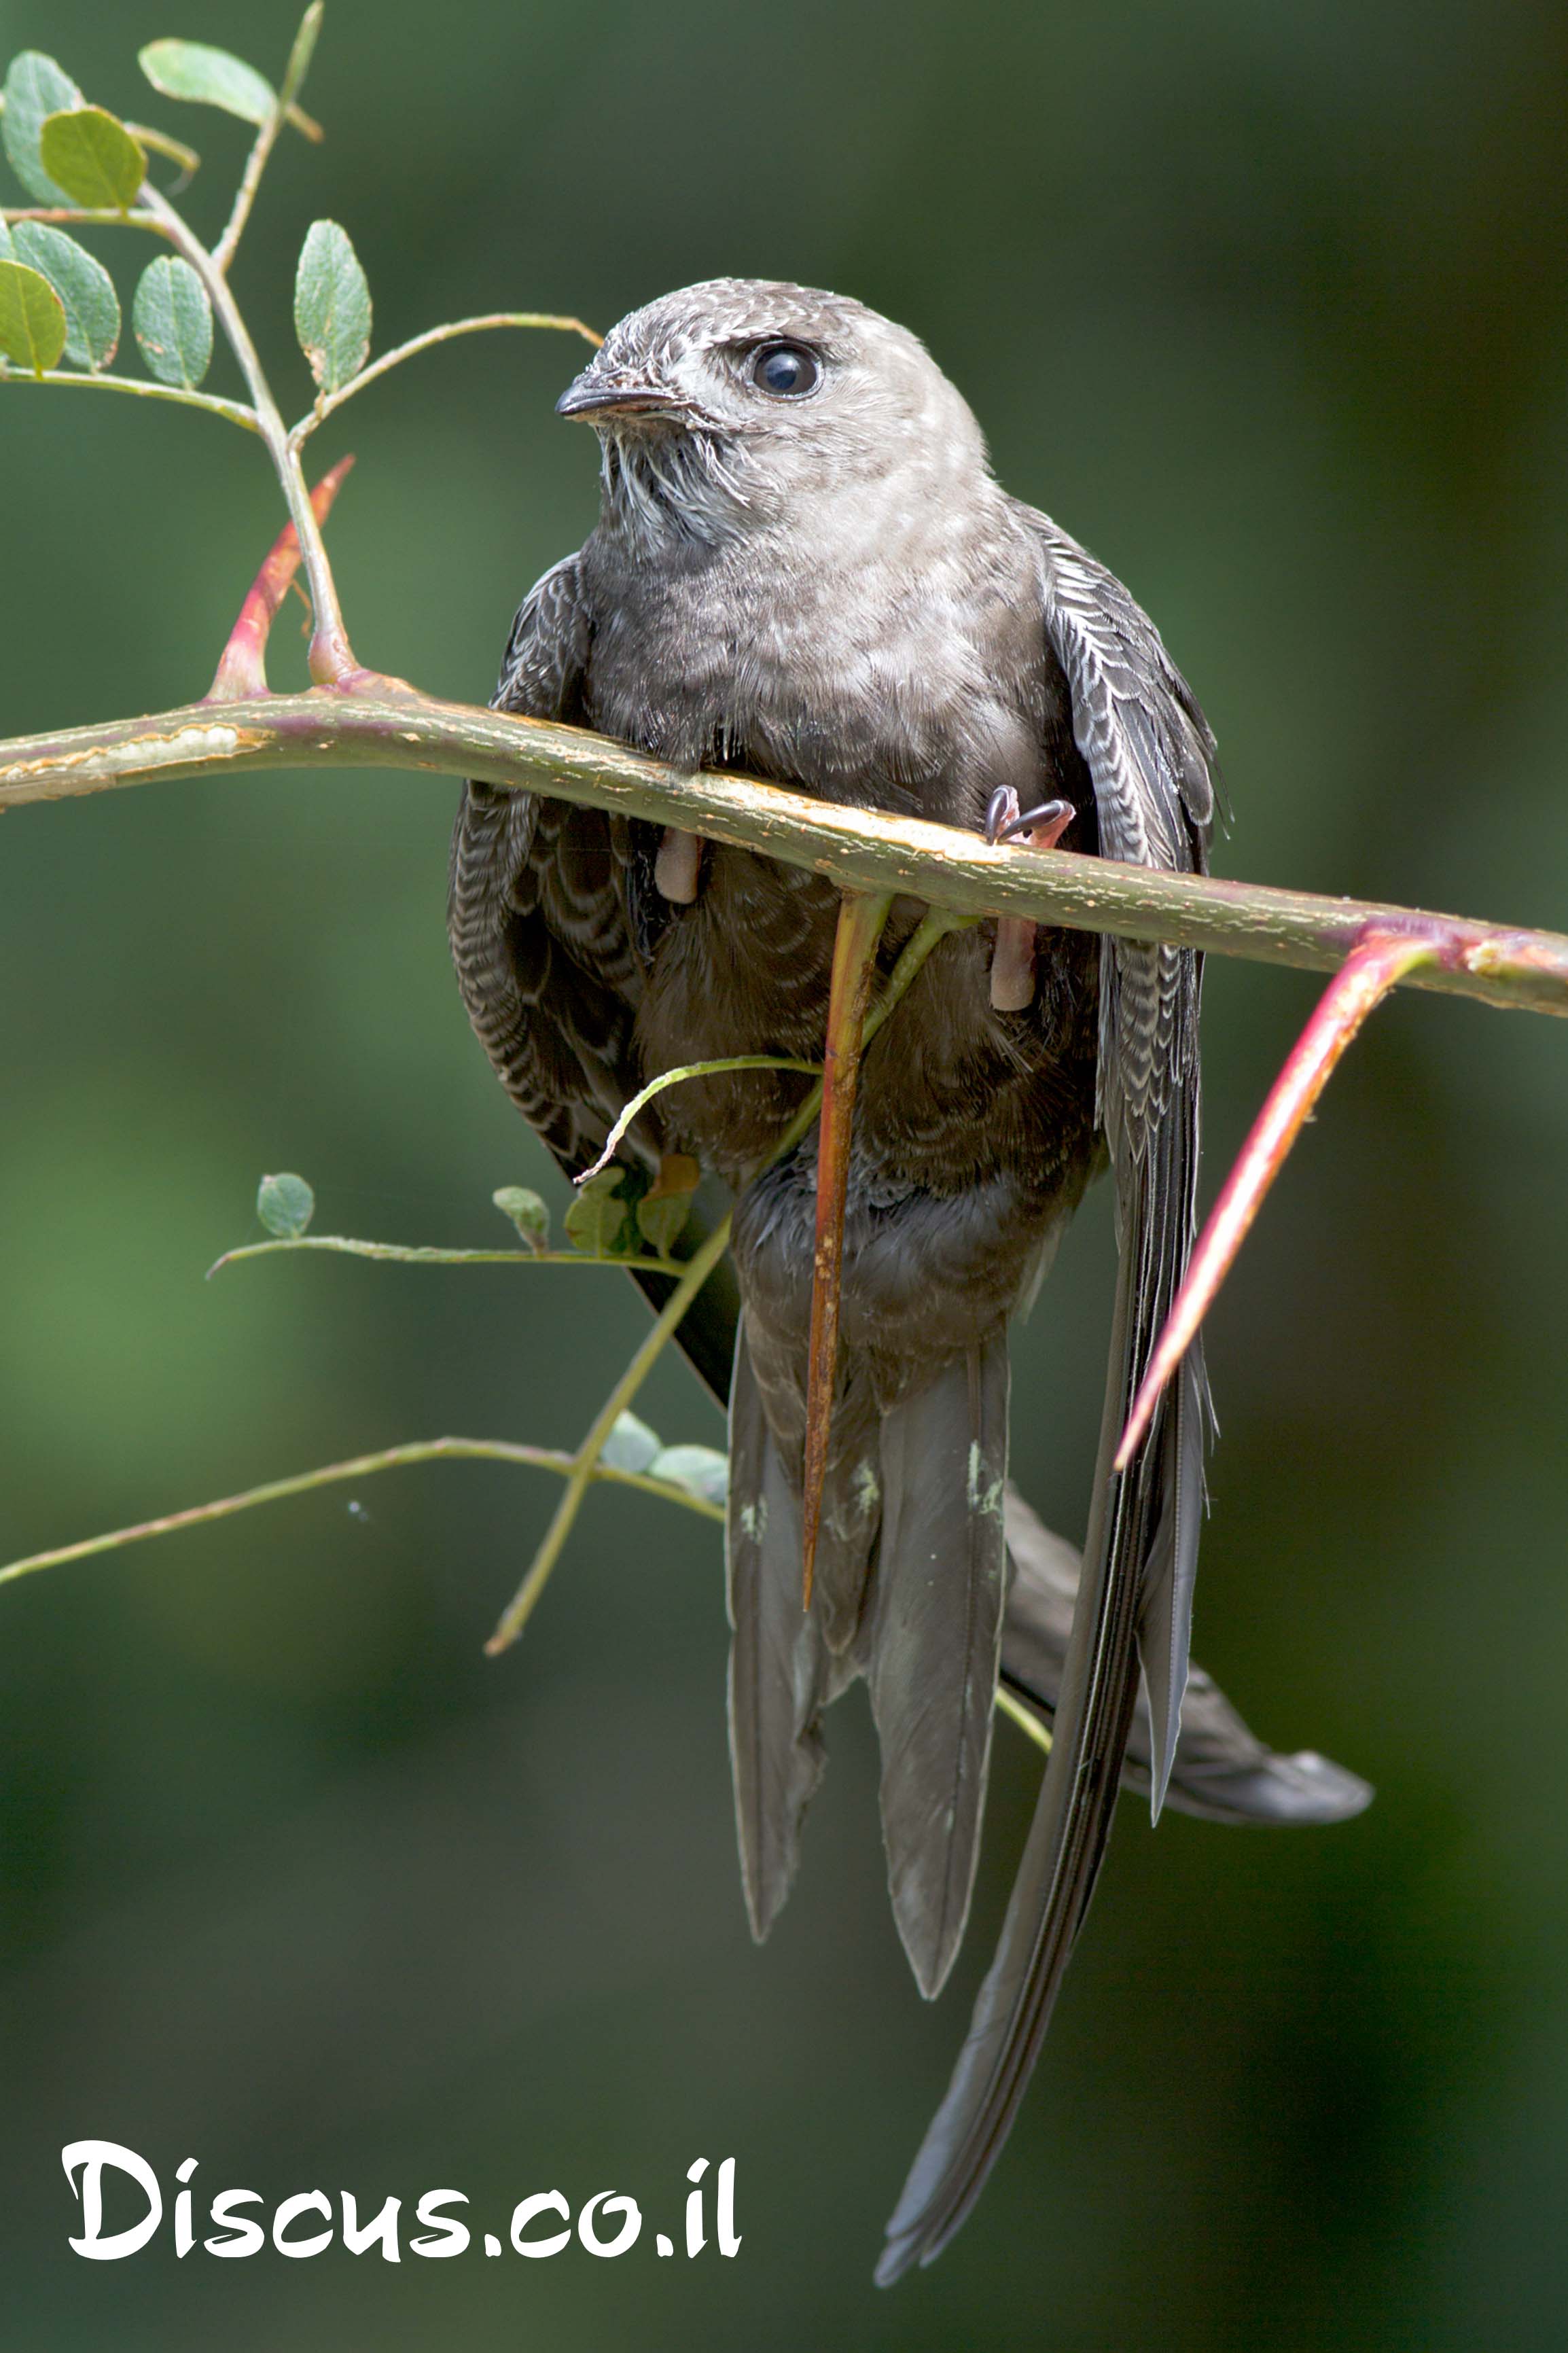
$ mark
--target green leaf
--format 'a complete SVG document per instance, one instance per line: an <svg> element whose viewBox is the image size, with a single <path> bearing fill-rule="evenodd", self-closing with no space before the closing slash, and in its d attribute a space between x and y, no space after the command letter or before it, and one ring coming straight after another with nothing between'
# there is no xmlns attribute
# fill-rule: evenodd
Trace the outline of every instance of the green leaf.
<svg viewBox="0 0 1568 2353"><path fill-rule="evenodd" d="M704 1501L714 1504L725 1503L728 1486L728 1457L723 1453L701 1445L677 1445L664 1449L646 1466L647 1475L680 1488Z"/></svg>
<svg viewBox="0 0 1568 2353"><path fill-rule="evenodd" d="M263 76L227 51L201 43L166 37L151 43L139 51L139 61L145 77L159 92L176 100L206 103L260 127L269 119L277 102L276 93Z"/></svg>
<svg viewBox="0 0 1568 2353"><path fill-rule="evenodd" d="M4 112L0 119L0 138L14 173L35 201L44 205L68 205L75 200L45 172L40 156L40 134L45 119L54 112L83 107L83 94L55 60L40 51L24 51L12 60L4 83Z"/></svg>
<svg viewBox="0 0 1568 2353"><path fill-rule="evenodd" d="M627 1172L614 1166L588 1180L579 1189L563 1219L567 1239L574 1248L595 1256L609 1252L622 1234L626 1223L626 1204L616 1198Z"/></svg>
<svg viewBox="0 0 1568 2353"><path fill-rule="evenodd" d="M336 222L316 221L308 231L297 270L294 312L297 335L316 382L323 392L336 392L360 371L368 353L372 319L371 297L366 278L346 232Z"/></svg>
<svg viewBox="0 0 1568 2353"><path fill-rule="evenodd" d="M195 269L181 258L161 256L147 266L139 282L133 302L132 322L137 342L150 373L161 382L192 390L201 383L210 364L213 346L213 318L207 293Z"/></svg>
<svg viewBox="0 0 1568 2353"><path fill-rule="evenodd" d="M13 260L16 259L9 225L0 216L0 260Z"/></svg>
<svg viewBox="0 0 1568 2353"><path fill-rule="evenodd" d="M648 1426L629 1411L623 1411L617 1417L601 1451L600 1461L606 1468L633 1472L644 1472L663 1452L663 1442Z"/></svg>
<svg viewBox="0 0 1568 2353"><path fill-rule="evenodd" d="M117 351L121 329L120 305L111 277L102 264L67 233L44 223L18 222L13 234L16 258L47 279L64 308L67 325L65 357L95 372L109 364Z"/></svg>
<svg viewBox="0 0 1568 2353"><path fill-rule="evenodd" d="M75 204L90 208L118 209L123 216L134 200L146 176L146 153L115 116L99 107L79 107L47 114L40 130L40 155L45 170Z"/></svg>
<svg viewBox="0 0 1568 2353"><path fill-rule="evenodd" d="M693 1196L701 1178L698 1162L683 1155L666 1155L655 1183L636 1205L636 1221L644 1239L658 1254L668 1257L688 1221Z"/></svg>
<svg viewBox="0 0 1568 2353"><path fill-rule="evenodd" d="M56 364L65 348L67 333L66 312L53 287L40 273L16 261L0 260L0 354L29 369L37 377Z"/></svg>
<svg viewBox="0 0 1568 2353"><path fill-rule="evenodd" d="M293 1172L263 1176L257 1196L257 1215L268 1231L279 1239L292 1240L306 1233L314 1213L315 1198L312 1188L306 1180Z"/></svg>
<svg viewBox="0 0 1568 2353"><path fill-rule="evenodd" d="M524 1242L535 1252L548 1247L550 1229L550 1214L544 1200L535 1192L519 1186L498 1188L491 1196L493 1204L512 1224Z"/></svg>

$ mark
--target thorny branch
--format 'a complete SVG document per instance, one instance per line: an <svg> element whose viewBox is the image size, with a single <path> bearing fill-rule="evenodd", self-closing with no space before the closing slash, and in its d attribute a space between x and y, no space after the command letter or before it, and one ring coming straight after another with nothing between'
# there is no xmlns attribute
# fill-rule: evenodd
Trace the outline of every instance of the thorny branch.
<svg viewBox="0 0 1568 2353"><path fill-rule="evenodd" d="M286 119L319 136L294 103L314 47L321 7L312 0L270 112L261 122L224 234L210 253L150 179L119 216L79 207L13 207L5 218L128 223L162 236L195 272L247 383L250 406L159 383L57 370L5 380L81 383L198 406L260 434L291 517L246 601L206 700L163 714L0 743L0 810L148 782L302 767L416 769L587 804L815 870L845 893L845 977L825 1046L827 1103L813 1310L814 1453L822 1455L831 1389L844 1172L861 1009L881 913L900 894L930 908L864 1029L868 1042L942 931L992 915L1004 934L1036 921L1338 975L1281 1075L1216 1206L1123 1435L1119 1469L1136 1449L1158 1393L1195 1332L1311 1104L1368 1012L1396 984L1467 995L1498 1006L1568 1015L1568 938L1416 911L1147 870L1028 844L996 844L920 821L835 806L742 776L681 771L584 733L439 701L361 667L353 654L321 528L347 460L308 494L300 458L304 441L332 411L406 358L460 335L502 326L555 328L600 341L579 319L531 312L490 313L427 330L320 395L311 412L287 429L226 276L269 155ZM458 1440L392 1450L14 1566L0 1577L198 1521L340 1477L444 1452L489 1452L563 1471L568 1485L550 1531L488 1648L501 1649L520 1632L574 1519L609 1431L726 1245L727 1222L704 1242L574 1456ZM310 694L274 697L265 689L265 645L273 613L302 560L313 614ZM315 1246L430 1261L455 1255L321 1239ZM821 1084L800 1108L777 1149L792 1147L819 1113ZM682 1070L657 1077L624 1113L622 1129L657 1090L689 1074ZM868 944L854 934L857 909L875 911Z"/></svg>

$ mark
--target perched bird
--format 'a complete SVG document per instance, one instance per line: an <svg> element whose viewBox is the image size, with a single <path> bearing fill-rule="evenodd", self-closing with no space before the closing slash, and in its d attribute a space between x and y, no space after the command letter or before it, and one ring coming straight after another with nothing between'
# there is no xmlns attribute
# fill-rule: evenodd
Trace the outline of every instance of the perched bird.
<svg viewBox="0 0 1568 2353"><path fill-rule="evenodd" d="M814 1591L802 1610L802 1495L816 1145L768 1158L809 1081L778 1071L710 1077L660 1095L631 1133L647 1166L679 1150L733 1193L740 1312L730 1394L731 1738L743 1882L754 1933L764 1935L790 1887L830 1700L864 1675L881 1743L881 1816L895 1915L920 1988L933 1996L952 1964L971 1899L1006 1605L1007 1321L1037 1284L1089 1179L1109 1161L1121 1250L1102 1437L1072 1630L1055 1697L1055 1746L1003 1934L957 2072L892 2221L879 2278L933 2257L969 2211L1015 2113L1096 1879L1143 1677L1146 1776L1157 1814L1177 1755L1203 1492L1207 1398L1199 1352L1191 1350L1126 1473L1111 1467L1125 1414L1182 1275L1193 1232L1198 1145L1198 965L1190 952L1010 922L950 934L865 1054L844 1229L841 1334ZM855 301L786 284L721 279L665 297L621 322L558 405L599 435L602 515L583 548L544 575L517 614L495 702L502 709L585 726L688 767L729 767L844 803L977 829L1046 813L1066 847L1178 871L1203 871L1215 807L1214 738L1151 622L1119 582L1054 522L998 487L973 414L914 336ZM675 1065L734 1054L821 1057L838 894L814 874L685 833L478 785L466 789L453 850L450 937L471 1020L512 1096L566 1169L580 1173L644 1080ZM699 1301L689 1347L721 1345L726 1312ZM884 971L921 913L900 901L883 941Z"/></svg>

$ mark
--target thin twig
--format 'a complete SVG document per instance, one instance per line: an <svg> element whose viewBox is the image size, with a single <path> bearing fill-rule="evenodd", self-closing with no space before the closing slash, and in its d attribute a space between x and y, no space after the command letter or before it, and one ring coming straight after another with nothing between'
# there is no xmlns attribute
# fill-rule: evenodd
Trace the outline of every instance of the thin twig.
<svg viewBox="0 0 1568 2353"><path fill-rule="evenodd" d="M793 1058L760 1054L726 1057L671 1069L647 1082L625 1106L610 1131L600 1155L592 1166L573 1180L581 1187L607 1167L631 1124L647 1104L668 1088L696 1079L744 1071L774 1070L821 1077L823 1065Z"/></svg>
<svg viewBox="0 0 1568 2353"><path fill-rule="evenodd" d="M36 376L30 372L14 371L0 363L0 383L66 385L117 391L142 398L168 401L218 415L253 433L261 433L260 422L253 411L243 405L195 390L104 373L47 370Z"/></svg>
<svg viewBox="0 0 1568 2353"><path fill-rule="evenodd" d="M134 121L127 118L122 125L143 149L161 155L177 165L180 174L167 192L172 195L181 193L200 168L201 158L196 151L166 132Z"/></svg>
<svg viewBox="0 0 1568 2353"><path fill-rule="evenodd" d="M879 945L892 903L891 894L846 894L841 902L836 934L826 1029L817 1156L814 1250L809 1324L803 1484L803 1609L810 1609L836 1384L846 1208L853 1122L868 1008Z"/></svg>
<svg viewBox="0 0 1568 2353"><path fill-rule="evenodd" d="M347 635L335 582L296 451L290 448L287 432L254 344L224 272L173 206L147 181L141 200L165 227L168 237L201 279L250 392L260 435L267 445L300 541L315 617L310 654L310 675L318 684L334 684L362 675Z"/></svg>
<svg viewBox="0 0 1568 2353"><path fill-rule="evenodd" d="M144 209L133 207L122 212L114 208L95 208L67 206L35 206L0 208L0 218L8 224L29 221L63 226L132 227L164 237L167 233L164 224Z"/></svg>
<svg viewBox="0 0 1568 2353"><path fill-rule="evenodd" d="M219 276L226 278L255 200L264 170L277 139L294 109L292 103L308 67L322 13L321 0L312 0L297 32L284 79L270 114L259 129L245 167L228 222L212 255L213 267ZM309 122L308 134L321 140L320 127L301 117L301 128Z"/></svg>
<svg viewBox="0 0 1568 2353"><path fill-rule="evenodd" d="M637 1272L649 1272L679 1278L687 1273L689 1261L654 1255L631 1255L527 1249L463 1250L425 1246L400 1246L346 1237L312 1235L273 1240L238 1247L225 1253L207 1271L207 1279L230 1264L265 1255L320 1250L378 1261L428 1265L481 1264L611 1266Z"/></svg>
<svg viewBox="0 0 1568 2353"><path fill-rule="evenodd" d="M298 448L329 416L375 380L416 353L461 335L500 328L542 329L575 332L596 348L604 338L575 317L531 312L511 312L474 316L430 329L383 355L339 389L321 396L314 407L294 426L289 436L290 443Z"/></svg>
<svg viewBox="0 0 1568 2353"><path fill-rule="evenodd" d="M496 1655L514 1642L535 1607L579 1512L588 1484L596 1472L602 1451L619 1415L628 1408L691 1303L728 1247L731 1221L727 1217L695 1253L673 1293L600 1410L574 1457L565 1493L523 1580L485 1647L488 1655Z"/></svg>
<svg viewBox="0 0 1568 2353"><path fill-rule="evenodd" d="M501 1441L447 1437L399 1445L258 1486L240 1493L13 1561L0 1568L0 1585L47 1568L121 1548L136 1542L226 1518L258 1506L337 1483L357 1481L386 1471L437 1460L488 1460L549 1471L568 1478L577 1475L578 1459L563 1451ZM681 1505L710 1519L722 1521L725 1508L672 1482L595 1462L587 1475L591 1480L626 1486Z"/></svg>
<svg viewBox="0 0 1568 2353"><path fill-rule="evenodd" d="M1028 1736L1031 1740L1048 1756L1053 1745L1052 1732L1004 1684L998 1684L994 1698L994 1707Z"/></svg>

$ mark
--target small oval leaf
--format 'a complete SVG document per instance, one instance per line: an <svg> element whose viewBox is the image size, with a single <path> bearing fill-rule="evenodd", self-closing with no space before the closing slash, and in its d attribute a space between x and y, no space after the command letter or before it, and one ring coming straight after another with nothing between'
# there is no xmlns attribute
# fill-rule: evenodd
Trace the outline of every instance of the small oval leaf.
<svg viewBox="0 0 1568 2353"><path fill-rule="evenodd" d="M591 1178L579 1188L563 1221L567 1239L574 1249L594 1255L608 1254L624 1232L627 1219L626 1204L616 1198L626 1173L623 1168L614 1166Z"/></svg>
<svg viewBox="0 0 1568 2353"><path fill-rule="evenodd" d="M277 101L273 89L261 74L228 52L207 45L174 38L154 41L139 51L139 61L145 77L160 93L178 100L206 103L260 127L269 119Z"/></svg>
<svg viewBox="0 0 1568 2353"><path fill-rule="evenodd" d="M665 1155L654 1184L636 1205L635 1218L642 1237L658 1254L668 1257L688 1221L694 1194L700 1181L700 1168L695 1160L684 1155Z"/></svg>
<svg viewBox="0 0 1568 2353"><path fill-rule="evenodd" d="M512 1223L521 1240L532 1250L537 1251L548 1247L550 1229L550 1214L546 1204L538 1193L524 1187L507 1187L497 1189L492 1195L493 1205Z"/></svg>
<svg viewBox="0 0 1568 2353"><path fill-rule="evenodd" d="M723 1504L728 1490L728 1456L709 1447L692 1444L672 1446L662 1450L646 1467L648 1475L679 1488L709 1504Z"/></svg>
<svg viewBox="0 0 1568 2353"><path fill-rule="evenodd" d="M600 1460L605 1468L634 1472L645 1472L663 1451L663 1440L644 1422L629 1411L623 1411L617 1417L601 1451Z"/></svg>
<svg viewBox="0 0 1568 2353"><path fill-rule="evenodd" d="M84 207L128 212L146 176L146 153L115 116L99 107L79 107L46 116L40 130L40 157L46 172L67 192L70 201Z"/></svg>
<svg viewBox="0 0 1568 2353"><path fill-rule="evenodd" d="M74 200L47 174L40 157L40 133L46 118L57 111L79 108L86 104L81 91L51 57L37 51L24 51L10 62L4 86L4 111L0 118L0 139L14 173L35 201L44 205L68 205Z"/></svg>
<svg viewBox="0 0 1568 2353"><path fill-rule="evenodd" d="M257 1215L267 1230L280 1240L298 1239L307 1231L314 1213L315 1198L310 1184L295 1173L283 1173L263 1176L257 1196Z"/></svg>
<svg viewBox="0 0 1568 2353"><path fill-rule="evenodd" d="M67 333L66 312L52 285L42 274L16 261L0 259L0 353L40 376L57 364L65 348Z"/></svg>
<svg viewBox="0 0 1568 2353"><path fill-rule="evenodd" d="M314 222L307 234L298 265L294 312L297 335L318 386L327 394L339 390L359 372L368 354L373 308L367 280L347 233L334 221Z"/></svg>
<svg viewBox="0 0 1568 2353"><path fill-rule="evenodd" d="M213 317L207 295L194 268L178 257L159 257L147 266L139 282L133 302L132 322L136 339L150 374L163 383L190 390L200 385L210 364L213 346Z"/></svg>
<svg viewBox="0 0 1568 2353"><path fill-rule="evenodd" d="M68 322L64 355L74 364L95 372L106 366L116 354L121 329L120 305L111 278L101 263L68 235L48 224L18 222L13 234L16 258L47 278L61 301Z"/></svg>

